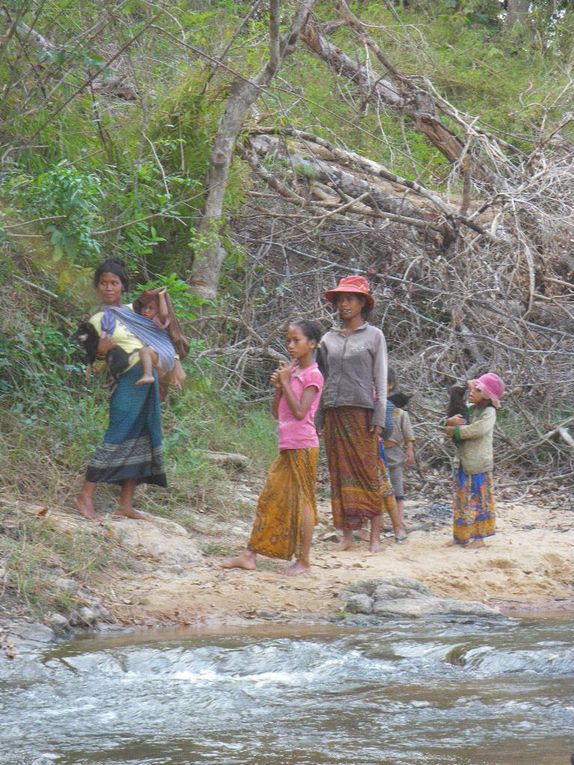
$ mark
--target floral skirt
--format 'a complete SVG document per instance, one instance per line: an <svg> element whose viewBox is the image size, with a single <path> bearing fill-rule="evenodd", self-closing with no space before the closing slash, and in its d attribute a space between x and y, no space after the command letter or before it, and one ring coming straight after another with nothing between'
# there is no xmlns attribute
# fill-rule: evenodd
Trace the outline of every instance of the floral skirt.
<svg viewBox="0 0 574 765"><path fill-rule="evenodd" d="M379 453L378 436L370 431L371 410L359 407L338 407L325 410L324 439L330 478L332 511L334 526L339 529L351 530L360 529L364 521L368 521L381 514L385 507L389 512L396 508L396 504L387 469Z"/></svg>
<svg viewBox="0 0 574 765"><path fill-rule="evenodd" d="M474 540L480 540L495 534L495 511L493 481L493 473L486 473L467 475L461 466L454 476L453 509L453 538L458 544L465 545Z"/></svg>
<svg viewBox="0 0 574 765"><path fill-rule="evenodd" d="M315 496L315 486L319 448L282 450L271 466L265 485L259 497L253 529L247 546L249 550L269 557L289 560L294 554L299 555L301 549L304 509L309 508L315 526L318 520Z"/></svg>

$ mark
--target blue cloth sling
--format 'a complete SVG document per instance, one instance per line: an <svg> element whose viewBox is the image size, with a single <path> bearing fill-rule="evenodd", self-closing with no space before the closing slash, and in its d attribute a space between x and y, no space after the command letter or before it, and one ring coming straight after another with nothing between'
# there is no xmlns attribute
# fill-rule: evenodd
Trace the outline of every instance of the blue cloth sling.
<svg viewBox="0 0 574 765"><path fill-rule="evenodd" d="M170 338L168 330L158 328L152 320L138 314L129 308L123 306L119 307L105 307L101 323L102 331L112 335L118 318L124 326L146 346L151 347L158 355L160 365L164 373L172 370L174 366L176 353L175 348Z"/></svg>

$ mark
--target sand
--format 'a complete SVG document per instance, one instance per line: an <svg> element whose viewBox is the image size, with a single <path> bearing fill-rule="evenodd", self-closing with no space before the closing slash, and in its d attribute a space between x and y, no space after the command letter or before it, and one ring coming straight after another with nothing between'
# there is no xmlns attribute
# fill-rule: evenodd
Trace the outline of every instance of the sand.
<svg viewBox="0 0 574 765"><path fill-rule="evenodd" d="M229 552L239 552L247 539L250 521L213 525L211 533L189 538L188 544L196 547L196 560L182 564L162 562L161 556L147 562L141 551L142 569L138 574L117 570L98 576L92 583L94 589L120 623L136 625L223 625L266 620L290 622L322 621L338 614L343 604L339 596L348 584L359 580L406 575L427 585L435 595L478 601L501 608L506 614L569 615L574 614L574 512L544 503L502 501L497 504L498 533L488 540L485 549L471 550L445 546L451 537L447 510L438 518L427 517L420 507L410 506L411 525L420 528L411 532L403 544L385 536L383 551L371 554L366 543L358 542L352 550L338 551L330 521L328 504L320 505L321 523L316 532L310 573L291 578L282 575L283 562L260 558L258 571L221 570L222 554L203 554L199 551L215 547L215 540ZM110 522L126 524L141 522L123 520Z"/></svg>

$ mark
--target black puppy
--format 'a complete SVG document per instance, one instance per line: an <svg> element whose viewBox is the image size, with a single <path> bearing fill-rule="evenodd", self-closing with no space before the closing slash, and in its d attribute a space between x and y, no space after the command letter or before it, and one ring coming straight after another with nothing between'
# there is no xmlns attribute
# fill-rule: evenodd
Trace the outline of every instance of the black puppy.
<svg viewBox="0 0 574 765"><path fill-rule="evenodd" d="M460 415L466 419L467 419L467 407L465 398L467 390L465 386L453 385L450 389L450 397L446 415L447 419L456 415Z"/></svg>
<svg viewBox="0 0 574 765"><path fill-rule="evenodd" d="M412 395L406 394L401 392L397 392L388 396L387 399L397 407L397 408L404 409L407 407Z"/></svg>
<svg viewBox="0 0 574 765"><path fill-rule="evenodd" d="M73 337L83 349L88 367L86 376L89 380L89 373L96 359L98 342L100 338L94 326L90 322L81 321ZM123 349L118 346L113 346L106 355L106 362L109 373L116 382L120 375L126 370L129 365L129 354Z"/></svg>

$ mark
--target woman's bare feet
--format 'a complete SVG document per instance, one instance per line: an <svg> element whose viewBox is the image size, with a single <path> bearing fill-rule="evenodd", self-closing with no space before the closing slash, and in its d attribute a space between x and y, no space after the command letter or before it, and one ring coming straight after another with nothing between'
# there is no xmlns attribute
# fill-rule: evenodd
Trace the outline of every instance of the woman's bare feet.
<svg viewBox="0 0 574 765"><path fill-rule="evenodd" d="M352 530L344 529L342 532L342 538L339 544L339 550L343 551L351 549L354 547L354 539Z"/></svg>
<svg viewBox="0 0 574 765"><path fill-rule="evenodd" d="M92 499L80 493L75 499L74 503L77 509L83 517L89 520L95 520L97 517L94 508Z"/></svg>
<svg viewBox="0 0 574 765"><path fill-rule="evenodd" d="M136 381L135 385L153 384L154 382L154 377L151 375L145 375L140 378L140 379Z"/></svg>
<svg viewBox="0 0 574 765"><path fill-rule="evenodd" d="M444 545L447 547L464 547L464 545L462 545L454 540L451 540Z"/></svg>
<svg viewBox="0 0 574 765"><path fill-rule="evenodd" d="M118 516L136 520L144 520L146 515L136 510L132 507L119 508L116 514Z"/></svg>
<svg viewBox="0 0 574 765"><path fill-rule="evenodd" d="M296 576L302 574L308 573L310 570L310 565L307 565L297 560L287 568L283 569L282 573L286 576Z"/></svg>
<svg viewBox="0 0 574 765"><path fill-rule="evenodd" d="M406 529L402 526L396 530L394 534L395 542L400 543L404 542L407 538L407 534Z"/></svg>
<svg viewBox="0 0 574 765"><path fill-rule="evenodd" d="M256 570L256 554L248 550L235 557L224 561L220 563L220 567L226 569L240 568L246 570Z"/></svg>
<svg viewBox="0 0 574 765"><path fill-rule="evenodd" d="M486 546L483 540L481 539L471 541L467 546L466 545L467 549L478 549L485 548Z"/></svg>
<svg viewBox="0 0 574 765"><path fill-rule="evenodd" d="M373 540L371 540L369 546L369 551L372 553L377 553L381 551L382 547L380 541L377 539Z"/></svg>

